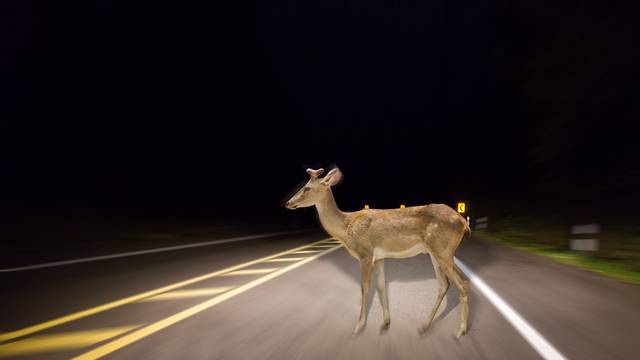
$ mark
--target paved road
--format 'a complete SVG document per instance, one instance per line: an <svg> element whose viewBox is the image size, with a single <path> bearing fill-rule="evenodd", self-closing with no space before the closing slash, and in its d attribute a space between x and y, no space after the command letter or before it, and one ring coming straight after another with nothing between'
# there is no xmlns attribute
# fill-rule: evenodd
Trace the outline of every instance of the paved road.
<svg viewBox="0 0 640 360"><path fill-rule="evenodd" d="M434 302L437 286L428 256L386 261L392 323L389 331L381 334L382 314L375 292L371 296L368 326L358 338L350 335L357 317L360 297L358 266L355 260L321 233L306 233L216 245L50 268L0 274L4 294L0 299L0 357L54 359L106 357L120 359L238 359L258 358L279 359L387 359L391 358L514 359L540 359L540 355L483 294L474 288L470 297L470 333L458 341L454 337L459 318L457 292L452 288L426 337L418 336L417 328ZM634 339L640 321L640 289L510 249L492 246L473 238L461 246L458 257L568 359L632 359L640 352L640 343Z"/></svg>

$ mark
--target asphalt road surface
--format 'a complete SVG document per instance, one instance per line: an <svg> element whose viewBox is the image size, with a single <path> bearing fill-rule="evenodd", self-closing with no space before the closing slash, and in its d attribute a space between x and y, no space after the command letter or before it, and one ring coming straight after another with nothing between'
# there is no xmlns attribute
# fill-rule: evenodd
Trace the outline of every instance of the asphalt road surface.
<svg viewBox="0 0 640 360"><path fill-rule="evenodd" d="M474 283L470 297L469 334L456 341L454 336L459 322L458 294L453 286L425 337L416 331L435 301L437 285L429 257L424 255L402 260L386 260L392 327L381 333L382 318L381 309L373 284L366 330L359 336L350 335L360 310L359 265L345 250L322 233L298 233L249 240L30 270L0 273L0 358L67 359L71 358L160 359L536 359L554 357L536 350L529 333L520 331L493 300ZM625 284L511 249L490 245L473 237L463 243L456 256L509 307L523 319L563 357L569 359L635 359L640 352L637 332L640 326L640 287Z"/></svg>

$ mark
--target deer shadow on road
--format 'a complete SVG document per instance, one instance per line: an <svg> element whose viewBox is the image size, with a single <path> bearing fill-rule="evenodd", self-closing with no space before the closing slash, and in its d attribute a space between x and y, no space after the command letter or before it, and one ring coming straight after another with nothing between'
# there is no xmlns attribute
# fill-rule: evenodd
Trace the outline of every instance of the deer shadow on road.
<svg viewBox="0 0 640 360"><path fill-rule="evenodd" d="M419 255L414 257L405 259L385 259L385 276L387 284L387 291L390 303L394 302L394 293L389 291L389 285L398 282L409 282L425 280L435 280L435 272L429 255ZM474 273L495 260L494 251L489 245L472 237L472 238L464 240L455 255L470 267ZM341 249L343 253L338 256L322 257L322 261L332 262L334 266L347 275L354 283L354 291L359 293L361 276L359 262ZM438 322L444 318L459 305L459 291L451 280L446 296L446 303L442 304L432 323L432 327L437 326ZM469 306L468 331L472 330L476 313L474 304L477 294L474 290L472 285L469 294ZM378 296L375 284L375 271L372 275L368 301L367 318ZM415 316L417 317L424 316L419 321L423 322L434 304L417 297L415 301L421 304L425 310ZM436 284L433 295L435 299L437 290ZM392 312L392 324L394 317Z"/></svg>

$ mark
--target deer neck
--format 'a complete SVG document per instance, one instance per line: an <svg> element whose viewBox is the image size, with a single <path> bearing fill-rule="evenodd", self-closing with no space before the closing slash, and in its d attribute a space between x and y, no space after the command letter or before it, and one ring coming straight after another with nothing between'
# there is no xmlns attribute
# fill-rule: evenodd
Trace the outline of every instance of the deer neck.
<svg viewBox="0 0 640 360"><path fill-rule="evenodd" d="M345 222L346 214L339 210L332 193L331 189L328 189L328 194L317 203L316 206L321 224L325 231L335 238L342 241L346 240L346 226Z"/></svg>

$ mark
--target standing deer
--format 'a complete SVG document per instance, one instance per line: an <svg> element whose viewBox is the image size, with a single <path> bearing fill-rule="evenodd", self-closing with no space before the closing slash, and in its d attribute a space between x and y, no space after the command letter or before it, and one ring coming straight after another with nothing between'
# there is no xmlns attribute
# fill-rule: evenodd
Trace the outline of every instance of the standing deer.
<svg viewBox="0 0 640 360"><path fill-rule="evenodd" d="M376 283L380 301L383 309L383 330L389 329L390 318L384 271L384 258L408 258L423 253L430 253L439 288L435 304L428 318L418 329L421 334L425 333L432 321L452 281L458 289L461 306L461 318L457 337L464 335L467 330L469 281L454 262L454 253L465 235L469 236L470 230L466 220L450 207L442 204L435 204L395 209L368 209L352 212L343 212L337 207L331 188L342 180L343 175L336 167L321 179L324 169L306 169L311 179L286 202L286 207L292 209L315 206L317 210L321 224L327 233L342 243L349 253L360 262L362 295L360 315L353 333L358 335L363 329L366 322L366 311L371 274L375 269L377 279Z"/></svg>

